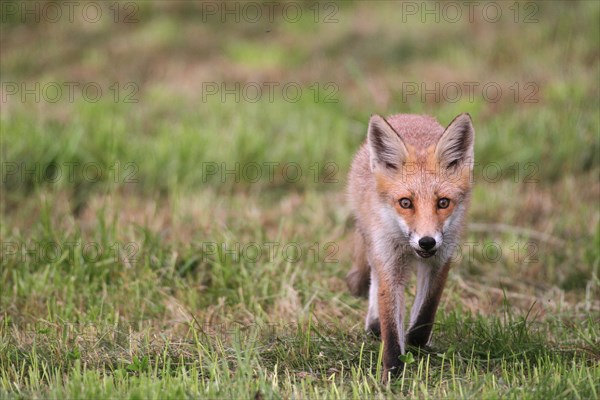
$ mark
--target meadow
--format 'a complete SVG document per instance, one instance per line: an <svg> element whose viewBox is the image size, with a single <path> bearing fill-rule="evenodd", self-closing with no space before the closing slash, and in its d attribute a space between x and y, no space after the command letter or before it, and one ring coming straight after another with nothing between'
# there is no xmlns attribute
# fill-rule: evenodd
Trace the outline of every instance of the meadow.
<svg viewBox="0 0 600 400"><path fill-rule="evenodd" d="M152 1L73 3L72 14L62 2L2 2L0 10L0 134L2 174L0 208L0 398L437 398L592 399L600 397L600 3L593 1L563 2L488 2L469 10L460 3L358 2L206 3ZM380 341L363 331L367 301L350 296L344 278L350 266L352 221L344 194L347 173L353 154L364 139L370 114L429 113L446 126L460 112L470 112L476 129L474 190L468 224L438 310L431 347L409 349L401 376L382 385ZM408 289L409 302L415 297L413 284Z"/></svg>

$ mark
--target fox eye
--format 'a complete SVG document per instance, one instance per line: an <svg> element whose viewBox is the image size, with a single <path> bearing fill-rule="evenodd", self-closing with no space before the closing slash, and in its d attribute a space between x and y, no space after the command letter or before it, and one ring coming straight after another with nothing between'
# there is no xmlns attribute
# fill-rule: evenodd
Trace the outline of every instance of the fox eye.
<svg viewBox="0 0 600 400"><path fill-rule="evenodd" d="M446 209L449 205L450 204L450 200L446 198L442 198L438 200L437 204L438 208L442 209Z"/></svg>
<svg viewBox="0 0 600 400"><path fill-rule="evenodd" d="M400 206L405 209L411 208L412 206L412 202L410 199L406 198L401 198L399 201Z"/></svg>

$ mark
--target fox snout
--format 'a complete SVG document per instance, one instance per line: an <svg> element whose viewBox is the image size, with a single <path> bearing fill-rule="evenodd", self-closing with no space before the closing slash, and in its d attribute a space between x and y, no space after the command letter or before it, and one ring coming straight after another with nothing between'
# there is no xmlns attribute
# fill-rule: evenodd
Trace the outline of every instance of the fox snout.
<svg viewBox="0 0 600 400"><path fill-rule="evenodd" d="M429 236L425 236L418 240L419 247L426 251L432 250L436 245L436 241L433 237Z"/></svg>
<svg viewBox="0 0 600 400"><path fill-rule="evenodd" d="M437 232L431 235L419 235L413 232L410 235L409 241L411 246L416 253L420 258L428 258L436 254L437 251L442 244L443 240L442 235Z"/></svg>

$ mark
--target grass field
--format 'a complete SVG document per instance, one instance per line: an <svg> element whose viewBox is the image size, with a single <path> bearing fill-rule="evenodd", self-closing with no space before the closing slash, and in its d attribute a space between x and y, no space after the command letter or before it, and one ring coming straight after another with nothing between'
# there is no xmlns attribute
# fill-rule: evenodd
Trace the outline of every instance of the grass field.
<svg viewBox="0 0 600 400"><path fill-rule="evenodd" d="M600 6L598 2L491 2L474 9L471 22L466 6L459 18L450 5L415 2L284 2L270 10L268 5L151 1L94 4L74 3L72 21L63 2L3 2L0 11L1 149L0 398L471 398L594 399L600 397ZM350 264L352 222L343 192L352 155L364 139L370 114L431 113L445 125L459 112L471 112L476 130L475 186L468 225L438 311L431 349L410 349L401 377L384 386L381 382L381 342L362 331L367 302L350 296L343 281Z"/></svg>

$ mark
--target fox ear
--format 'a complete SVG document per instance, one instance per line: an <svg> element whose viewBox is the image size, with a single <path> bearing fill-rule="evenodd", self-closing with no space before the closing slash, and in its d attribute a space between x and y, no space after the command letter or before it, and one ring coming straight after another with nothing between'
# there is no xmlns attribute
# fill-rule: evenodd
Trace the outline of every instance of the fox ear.
<svg viewBox="0 0 600 400"><path fill-rule="evenodd" d="M462 113L455 118L448 126L439 141L436 147L436 157L442 167L448 169L452 169L459 165L463 165L470 162L472 168L474 145L474 130L471 118L468 113Z"/></svg>
<svg viewBox="0 0 600 400"><path fill-rule="evenodd" d="M383 117L375 114L371 116L368 128L368 145L369 149L371 170L381 169L386 170L398 170L406 159L408 155L408 151L401 138L387 122Z"/></svg>

